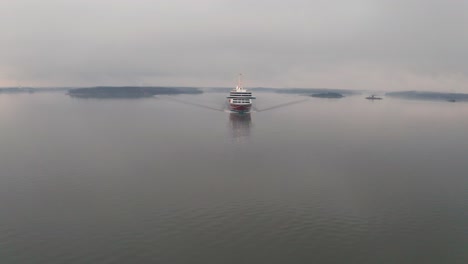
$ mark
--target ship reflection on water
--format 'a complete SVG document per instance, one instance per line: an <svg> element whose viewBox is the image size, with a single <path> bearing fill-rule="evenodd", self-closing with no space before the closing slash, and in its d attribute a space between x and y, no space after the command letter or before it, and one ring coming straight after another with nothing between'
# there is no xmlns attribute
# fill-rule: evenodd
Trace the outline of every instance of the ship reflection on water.
<svg viewBox="0 0 468 264"><path fill-rule="evenodd" d="M250 136L252 122L250 113L242 113L244 114L236 113L230 113L229 120L229 124L231 129L232 137L236 142L243 142L247 141Z"/></svg>

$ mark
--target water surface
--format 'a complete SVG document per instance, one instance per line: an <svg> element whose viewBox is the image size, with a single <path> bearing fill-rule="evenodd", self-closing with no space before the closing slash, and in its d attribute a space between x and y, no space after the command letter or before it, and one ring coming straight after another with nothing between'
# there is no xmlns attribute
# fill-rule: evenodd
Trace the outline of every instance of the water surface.
<svg viewBox="0 0 468 264"><path fill-rule="evenodd" d="M275 108L286 103L302 100L299 96L258 93L256 107L260 111L241 116L223 112L225 94L212 93L200 95L184 95L168 98L101 100L71 98L61 94L0 95L0 257L3 263L332 263L466 263L468 259L467 243L468 199L467 177L468 165L468 103L409 101L387 98L378 102L371 102L357 96L335 100L314 98L303 102Z"/></svg>

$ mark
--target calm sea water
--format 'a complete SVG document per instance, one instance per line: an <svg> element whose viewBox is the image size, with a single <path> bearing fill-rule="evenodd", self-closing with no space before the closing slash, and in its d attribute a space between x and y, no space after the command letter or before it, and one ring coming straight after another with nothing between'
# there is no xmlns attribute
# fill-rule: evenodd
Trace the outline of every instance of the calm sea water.
<svg viewBox="0 0 468 264"><path fill-rule="evenodd" d="M257 93L257 110L270 109L240 116L221 111L225 94L186 95L159 99L113 100L74 99L61 94L0 95L0 263L7 263L369 263L468 263L468 103L407 101L388 98L378 102L365 101L361 96L333 100L316 98L279 108L274 105L301 100L300 96Z"/></svg>

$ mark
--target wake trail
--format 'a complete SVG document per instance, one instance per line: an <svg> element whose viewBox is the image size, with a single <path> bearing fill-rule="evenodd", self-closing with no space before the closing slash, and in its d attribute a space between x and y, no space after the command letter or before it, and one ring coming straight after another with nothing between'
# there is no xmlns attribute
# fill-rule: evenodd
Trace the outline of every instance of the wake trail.
<svg viewBox="0 0 468 264"><path fill-rule="evenodd" d="M211 110L220 112L224 112L225 109L220 109L204 105L191 102L190 102L183 100L172 98L168 96L163 96L165 97L159 97L161 98L176 102L183 104L188 105L199 107Z"/></svg>
<svg viewBox="0 0 468 264"><path fill-rule="evenodd" d="M301 103L309 100L308 97L307 99L303 99L286 103L270 107L263 109L259 109L255 108L256 111L258 112L262 112L267 111L284 107Z"/></svg>

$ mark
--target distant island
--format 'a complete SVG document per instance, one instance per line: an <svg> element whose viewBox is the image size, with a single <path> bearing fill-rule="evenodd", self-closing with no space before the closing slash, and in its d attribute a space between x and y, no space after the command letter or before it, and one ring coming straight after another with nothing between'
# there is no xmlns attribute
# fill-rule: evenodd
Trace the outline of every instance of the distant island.
<svg viewBox="0 0 468 264"><path fill-rule="evenodd" d="M20 93L32 93L36 92L36 90L35 88L31 88L15 87L10 87L6 88L0 88L0 93L7 93L11 94Z"/></svg>
<svg viewBox="0 0 468 264"><path fill-rule="evenodd" d="M253 87L248 89L254 92L268 92L284 94L292 94L309 95L314 93L318 94L319 93L336 93L340 94L344 97L345 96L350 96L363 93L357 90L337 89L317 88L279 88L257 87ZM228 93L233 88L213 87L203 89L208 92L215 92Z"/></svg>
<svg viewBox="0 0 468 264"><path fill-rule="evenodd" d="M354 90L338 89L314 88L281 88L279 89L275 89L277 93L299 94L309 94L307 95L314 94L340 94L342 97L356 95L362 93L359 91ZM329 98L327 97L322 97L325 98ZM332 97L330 98L334 98L336 97Z"/></svg>
<svg viewBox="0 0 468 264"><path fill-rule="evenodd" d="M35 93L52 92L64 92L70 89L70 88L53 87L49 88L45 87L38 88L24 87L7 87L3 88L0 88L0 94L18 94L27 93L31 94Z"/></svg>
<svg viewBox="0 0 468 264"><path fill-rule="evenodd" d="M390 92L385 95L389 96L407 99L418 100L422 100L443 101L453 102L460 101L468 101L468 94L460 93L446 93L434 92L414 91L403 91L399 92Z"/></svg>
<svg viewBox="0 0 468 264"><path fill-rule="evenodd" d="M94 87L6 87L0 88L0 94L31 94L51 92L58 92L67 93L69 96L83 98L139 98L152 97L156 95L199 94L206 92L227 93L233 88L221 87L193 87L141 86L96 86ZM340 89L312 88L278 88L254 87L250 89L256 93L260 92L286 94L294 94L308 96L315 94L320 98L339 98L359 94L363 93L361 91ZM333 94L341 94L341 97Z"/></svg>
<svg viewBox="0 0 468 264"><path fill-rule="evenodd" d="M71 89L67 92L70 96L80 98L141 98L152 97L156 95L164 95L187 94L201 94L202 92L199 88L185 87L152 87L130 86L115 87L109 86L99 86L101 87L81 88Z"/></svg>
<svg viewBox="0 0 468 264"><path fill-rule="evenodd" d="M324 93L317 93L310 95L311 97L322 98L342 98L345 96L340 93L334 92L326 92Z"/></svg>

